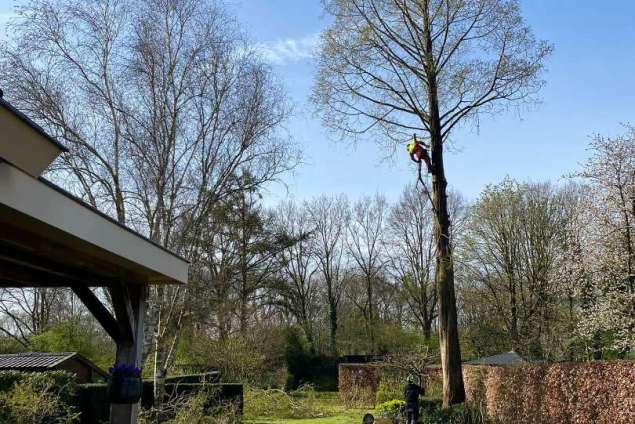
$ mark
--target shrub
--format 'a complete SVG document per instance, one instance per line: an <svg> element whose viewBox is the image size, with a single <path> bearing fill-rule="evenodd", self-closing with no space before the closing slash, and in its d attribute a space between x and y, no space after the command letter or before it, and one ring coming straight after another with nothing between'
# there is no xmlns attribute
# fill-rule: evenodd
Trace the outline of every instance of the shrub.
<svg viewBox="0 0 635 424"><path fill-rule="evenodd" d="M381 378L377 388L375 403L377 405L383 404L393 399L400 399L404 397L403 388L403 384L401 379L391 376L386 376Z"/></svg>
<svg viewBox="0 0 635 424"><path fill-rule="evenodd" d="M375 413L381 418L386 419L391 421L395 421L399 418L403 416L405 408L405 401L396 399L390 400L377 405L375 409Z"/></svg>
<svg viewBox="0 0 635 424"><path fill-rule="evenodd" d="M430 424L487 424L488 422L483 413L479 408L464 404L460 404L449 408L439 408L427 411L424 410L422 414L423 422Z"/></svg>
<svg viewBox="0 0 635 424"><path fill-rule="evenodd" d="M337 358L316 353L311 350L310 345L304 334L299 328L292 327L287 330L285 358L288 372L286 386L286 390L294 390L304 385L309 384L318 390L329 391L335 391L337 387Z"/></svg>
<svg viewBox="0 0 635 424"><path fill-rule="evenodd" d="M198 391L194 394L181 395L173 398L165 405L161 415L160 421L169 424L188 424L192 423L201 424L236 424L241 422L241 415L239 409L236 404L228 403L218 405L214 401L218 396L217 389L210 388L210 389ZM139 424L148 424L156 422L157 418L157 412L151 408L142 410L139 417Z"/></svg>
<svg viewBox="0 0 635 424"><path fill-rule="evenodd" d="M67 379L67 384L60 386L54 376L43 373L39 374L24 374L15 380L10 389L0 393L0 422L19 424L58 424L75 423L79 421L79 414L68 402L73 393L72 379ZM57 374L60 379L62 374Z"/></svg>
<svg viewBox="0 0 635 424"><path fill-rule="evenodd" d="M438 398L423 398L419 400L420 407L420 411L424 414L432 414L441 409L443 404L442 399Z"/></svg>
<svg viewBox="0 0 635 424"><path fill-rule="evenodd" d="M65 371L54 371L33 373L16 371L0 371L0 392L10 391L15 384L27 379L31 381L36 385L48 385L50 381L64 401L70 401L74 395L76 390L75 378L73 374Z"/></svg>

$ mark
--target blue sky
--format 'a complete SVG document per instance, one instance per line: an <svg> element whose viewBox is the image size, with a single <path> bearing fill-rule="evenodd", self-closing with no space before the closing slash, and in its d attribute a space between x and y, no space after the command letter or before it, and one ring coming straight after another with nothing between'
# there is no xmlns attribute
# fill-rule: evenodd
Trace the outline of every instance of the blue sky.
<svg viewBox="0 0 635 424"><path fill-rule="evenodd" d="M454 134L454 150L446 156L448 182L469 199L475 199L485 185L499 181L507 175L522 180L557 180L564 174L575 169L587 156L586 147L590 134L618 135L621 131L620 123L635 122L635 26L632 21L635 11L635 2L624 0L601 2L594 0L521 0L522 12L538 37L552 42L556 48L547 65L546 86L542 92L542 104L527 111L482 118L478 129L464 128ZM305 161L297 170L286 178L287 188L271 187L269 203L288 195L301 199L324 193L348 193L352 198L380 191L395 200L406 183L414 181L414 172L405 153L384 161L386 153L370 138L354 146L332 141L312 112L307 98L310 93L315 66L311 57L317 36L327 23L322 13L320 0L228 0L227 5L256 43L260 44L286 87L295 106L295 113L288 125L288 130L303 149ZM0 0L0 26L10 13L13 0Z"/></svg>

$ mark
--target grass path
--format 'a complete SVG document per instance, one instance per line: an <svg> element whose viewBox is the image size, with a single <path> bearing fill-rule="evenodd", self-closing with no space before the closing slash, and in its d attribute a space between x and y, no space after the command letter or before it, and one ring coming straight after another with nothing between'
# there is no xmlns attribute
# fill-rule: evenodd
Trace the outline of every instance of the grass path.
<svg viewBox="0 0 635 424"><path fill-rule="evenodd" d="M364 414L369 411L358 409L348 409L341 404L337 397L337 393L331 392L323 392L319 394L316 404L318 410L323 412L325 416L323 417L296 419L288 418L275 418L255 417L245 420L245 424L350 424L361 423Z"/></svg>

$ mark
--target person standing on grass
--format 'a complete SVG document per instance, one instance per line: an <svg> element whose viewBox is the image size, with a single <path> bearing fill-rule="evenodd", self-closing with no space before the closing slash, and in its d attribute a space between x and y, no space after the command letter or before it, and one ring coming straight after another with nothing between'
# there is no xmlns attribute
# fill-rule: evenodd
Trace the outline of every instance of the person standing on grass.
<svg viewBox="0 0 635 424"><path fill-rule="evenodd" d="M412 374L407 377L407 383L404 389L404 393L406 405L405 412L406 410L406 424L417 424L419 419L419 397L424 394L424 389L420 386L415 383L415 379Z"/></svg>

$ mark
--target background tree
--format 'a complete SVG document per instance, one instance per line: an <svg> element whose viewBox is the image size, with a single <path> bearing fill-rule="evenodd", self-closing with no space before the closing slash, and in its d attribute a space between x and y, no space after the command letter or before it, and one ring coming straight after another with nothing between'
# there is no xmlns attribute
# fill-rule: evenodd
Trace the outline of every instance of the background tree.
<svg viewBox="0 0 635 424"><path fill-rule="evenodd" d="M433 331L433 324L436 320L437 296L434 280L434 253L433 216L428 202L414 186L408 185L403 191L399 200L391 209L389 221L390 235L390 267L403 288L410 311L415 318L426 340L429 341Z"/></svg>
<svg viewBox="0 0 635 424"><path fill-rule="evenodd" d="M171 1L163 0L125 1L100 0L93 2L35 0L18 9L18 17L12 29L13 39L2 48L0 81L12 103L34 118L71 150L61 158L50 175L86 201L145 234L158 243L194 261L201 232L214 203L231 193L265 184L293 166L296 157L292 147L279 130L289 111L284 93L266 64L253 52L222 8L213 1ZM164 378L174 359L182 325L188 313L188 287L152 287L146 323L146 355L153 355L156 403L162 402ZM252 178L235 184L246 169Z"/></svg>
<svg viewBox="0 0 635 424"><path fill-rule="evenodd" d="M328 0L324 8L335 19L324 34L313 98L322 113L323 124L345 135L355 135L374 130L393 143L401 144L414 132L422 132L429 145L431 154L432 202L435 219L436 282L438 293L439 332L444 384L444 405L464 401L454 286L454 268L449 237L450 223L447 202L443 147L455 127L479 114L496 112L517 102L530 100L543 84L539 77L550 48L546 43L537 41L520 15L518 3L512 0Z"/></svg>
<svg viewBox="0 0 635 424"><path fill-rule="evenodd" d="M467 280L483 288L480 294L504 324L512 349L524 355L542 358L541 337L549 332L550 325L557 320L560 290L556 276L560 261L567 247L567 232L572 212L563 194L547 184L519 184L511 180L506 180L495 186L488 187L472 210L464 252L468 270Z"/></svg>
<svg viewBox="0 0 635 424"><path fill-rule="evenodd" d="M278 233L286 236L289 241L289 247L281 251L278 256L280 273L277 277L276 287L277 303L293 316L304 332L312 352L315 348L314 322L316 315L317 307L318 285L316 275L318 268L311 251L311 242L312 230L307 210L288 200L278 207L275 214Z"/></svg>
<svg viewBox="0 0 635 424"><path fill-rule="evenodd" d="M388 210L388 206L385 198L378 194L373 197L363 197L353 205L348 227L347 250L355 265L360 278L363 283L363 301L358 304L365 318L369 342L370 352L373 353L376 346L375 333L375 320L377 312L377 307L375 295L375 288L378 284L387 263L387 258L385 254L385 232Z"/></svg>
<svg viewBox="0 0 635 424"><path fill-rule="evenodd" d="M325 284L326 297L328 308L331 354L337 356L337 343L338 309L344 290L345 274L347 266L346 245L347 230L350 214L348 200L343 196L332 197L320 196L304 205L309 215L313 239L312 251L319 265L319 269Z"/></svg>
<svg viewBox="0 0 635 424"><path fill-rule="evenodd" d="M590 145L591 156L580 173L574 175L583 179L587 185L584 206L587 233L581 256L589 259L578 262L578 271L590 275L590 285L585 286L583 309L588 319L581 321L579 331L590 344L597 357L602 355L602 348L617 350L622 356L635 349L635 129L627 126L625 135L613 138L596 135ZM602 338L607 339L606 343L600 342Z"/></svg>

